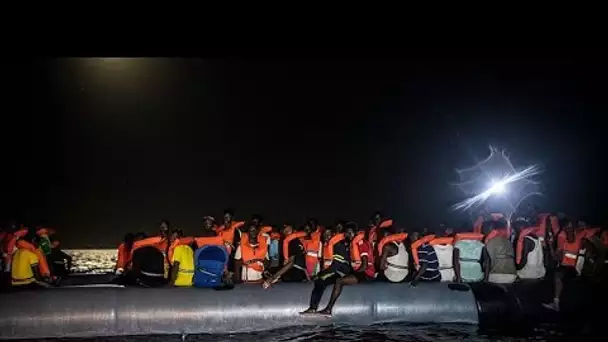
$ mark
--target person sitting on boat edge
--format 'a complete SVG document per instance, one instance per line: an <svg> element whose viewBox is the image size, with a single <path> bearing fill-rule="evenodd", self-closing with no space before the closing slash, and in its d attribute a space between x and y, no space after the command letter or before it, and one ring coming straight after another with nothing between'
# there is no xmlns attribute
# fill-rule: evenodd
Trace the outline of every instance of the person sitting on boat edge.
<svg viewBox="0 0 608 342"><path fill-rule="evenodd" d="M266 290L280 279L286 282L297 282L310 281L310 278L306 270L306 256L304 247L301 239L297 237L291 225L285 225L283 229L283 236L286 238L282 241L287 244L287 254L284 259L287 261L284 264L274 275L270 275L264 282L262 286ZM311 234L310 227L307 232L307 234Z"/></svg>
<svg viewBox="0 0 608 342"><path fill-rule="evenodd" d="M409 285L415 288L420 280L427 282L441 281L441 274L439 270L439 262L435 251L431 245L426 242L417 248L417 252L419 265L419 269ZM410 235L412 244L413 243L422 237L420 231L413 231Z"/></svg>
<svg viewBox="0 0 608 342"><path fill-rule="evenodd" d="M331 315L334 306L342 291L343 285L353 285L365 282L374 281L377 275L374 264L374 254L369 240L369 229L366 233L366 237L358 242L358 246L361 259L361 264L359 268L352 271L354 272L341 278L336 279L329 301L325 309L319 311L320 314ZM345 233L345 241L350 241L354 238L357 227L355 223L350 222L346 224Z"/></svg>
<svg viewBox="0 0 608 342"><path fill-rule="evenodd" d="M192 286L194 271L194 253L192 248L186 244L181 244L174 248L171 260L171 268L169 280L170 285L182 287L188 287ZM169 243L172 244L177 240L183 237L183 232L179 229L174 229L169 239Z"/></svg>
<svg viewBox="0 0 608 342"><path fill-rule="evenodd" d="M40 260L38 255L30 249L26 248L18 248L14 254L12 260L11 271L12 289L36 289L48 287L43 281L42 273L39 268L39 264ZM35 236L29 233L19 239L24 243L26 243L31 246L35 245Z"/></svg>
<svg viewBox="0 0 608 342"><path fill-rule="evenodd" d="M351 240L354 236L354 231L351 229L349 234L344 234L344 239L333 245L332 257L332 261L330 265L315 276L314 281L314 286L311 295L309 308L300 313L302 314L309 314L316 313L324 292L327 286L334 284L340 279L352 273L350 249ZM331 315L331 311L326 309L319 311L320 314Z"/></svg>
<svg viewBox="0 0 608 342"><path fill-rule="evenodd" d="M405 244L406 234L402 232L396 225L391 229L393 234L385 236L380 235L380 241L378 246L380 257L379 268L381 269L384 276L389 282L398 283L404 281L407 277L409 273L409 255Z"/></svg>
<svg viewBox="0 0 608 342"><path fill-rule="evenodd" d="M249 223L247 233L243 233L239 244L236 250L234 258L234 271L238 280L248 283L262 283L264 270L268 268L270 261L268 254L267 241L263 235L259 234L258 226L254 223Z"/></svg>

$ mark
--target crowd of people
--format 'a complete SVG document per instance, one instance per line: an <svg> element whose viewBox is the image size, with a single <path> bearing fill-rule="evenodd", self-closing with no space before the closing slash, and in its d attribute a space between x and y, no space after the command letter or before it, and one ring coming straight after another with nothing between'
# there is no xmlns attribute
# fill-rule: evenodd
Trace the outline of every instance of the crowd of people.
<svg viewBox="0 0 608 342"><path fill-rule="evenodd" d="M115 270L117 283L126 285L152 287L161 286L231 288L238 283L257 283L267 290L279 282L310 282L314 284L308 309L301 313L330 314L344 286L376 281L407 282L413 287L423 282L447 282L458 283L484 282L507 284L522 280L539 280L550 274L555 277L554 300L545 306L558 311L564 277L587 277L604 282L607 271L608 231L589 227L582 221L571 220L557 215L538 212L509 221L500 213L482 213L468 230L455 233L453 229L443 226L436 232L408 230L378 212L373 215L368 225L360 226L353 222L339 221L327 229L312 218L297 229L292 225L273 226L265 224L259 215L255 215L247 222L236 220L232 211L226 210L220 223L211 216L204 217L202 228L195 237L186 237L180 229L172 228L168 221L161 221L158 235L147 237L143 233L127 234L119 247ZM0 240L3 250L3 283L14 288L30 288L57 284L70 268L71 258L60 250L57 242L50 237L54 231L39 226L33 233L26 228L13 228L3 232ZM329 284L334 286L327 307L319 310L321 298Z"/></svg>

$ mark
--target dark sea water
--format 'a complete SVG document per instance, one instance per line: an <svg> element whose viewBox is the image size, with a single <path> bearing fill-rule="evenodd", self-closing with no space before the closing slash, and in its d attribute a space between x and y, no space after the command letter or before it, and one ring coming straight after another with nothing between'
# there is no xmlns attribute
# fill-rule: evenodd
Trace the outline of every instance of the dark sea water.
<svg viewBox="0 0 608 342"><path fill-rule="evenodd" d="M471 325L441 324L426 325L398 324L387 324L370 326L337 326L297 327L244 334L214 335L207 335L203 334L182 336L176 335L158 335L115 337L106 337L91 339L55 339L46 341L142 342L147 341L157 342L186 341L216 342L227 341L259 342L266 341L411 341L506 341L512 342L521 341L558 341L571 340L588 341L591 337L568 337L556 332L555 327L549 326L540 327L526 333L522 336L512 336L508 333L490 334L480 331L477 326ZM116 250L101 250L72 250L66 251L74 257L73 271L80 273L104 273L110 271L114 265L116 254Z"/></svg>

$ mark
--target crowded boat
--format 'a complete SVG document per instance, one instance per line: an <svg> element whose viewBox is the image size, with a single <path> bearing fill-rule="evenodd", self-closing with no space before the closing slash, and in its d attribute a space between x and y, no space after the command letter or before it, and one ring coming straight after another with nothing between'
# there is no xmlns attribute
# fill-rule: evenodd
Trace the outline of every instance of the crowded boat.
<svg viewBox="0 0 608 342"><path fill-rule="evenodd" d="M268 292L280 283L309 283L313 285L308 308L302 308L301 315L330 315L345 286L374 282L406 283L410 287L424 286L424 283L447 282L456 289L480 282L504 285L550 277L553 285L552 300L543 304L548 310L559 311L564 280L581 277L597 283L605 284L607 271L608 230L589 226L584 221L567 218L563 214L539 213L535 208L525 215L509 218L500 213L482 212L470 227L458 232L442 224L436 231L408 229L377 211L365 226L341 220L326 228L314 218L297 227L291 224L267 225L261 216L255 215L247 221L237 219L231 210L225 210L221 220L205 215L200 231L193 236L186 236L181 229L173 227L166 219L160 222L157 235L149 236L143 233L127 233L118 247L113 284L129 287L190 287L229 290L240 284L256 284ZM16 291L61 286L71 270L72 257L62 251L54 229L40 226L34 229L14 224L1 232L0 241L2 248L2 291ZM333 288L326 308L319 307L323 294L330 284Z"/></svg>

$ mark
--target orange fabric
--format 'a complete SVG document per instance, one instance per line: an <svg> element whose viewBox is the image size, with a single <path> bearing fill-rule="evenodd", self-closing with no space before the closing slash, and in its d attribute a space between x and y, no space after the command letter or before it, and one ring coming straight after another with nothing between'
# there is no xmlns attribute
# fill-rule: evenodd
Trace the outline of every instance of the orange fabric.
<svg viewBox="0 0 608 342"><path fill-rule="evenodd" d="M276 232L271 232L270 235L271 240L280 240L281 236L281 234Z"/></svg>
<svg viewBox="0 0 608 342"><path fill-rule="evenodd" d="M320 251L319 250L320 240L316 239L314 237L310 239L303 239L302 241L304 248L306 252L305 258L307 270L310 276L316 268L319 263L319 258L318 256Z"/></svg>
<svg viewBox="0 0 608 342"><path fill-rule="evenodd" d="M583 237L582 233L575 236L575 241L571 243L567 241L564 235L563 245L560 246L564 254L562 258L562 265L575 267L577 259L581 245L581 241ZM572 257L568 257L569 254Z"/></svg>
<svg viewBox="0 0 608 342"><path fill-rule="evenodd" d="M294 239L298 238L300 239L306 236L306 232L295 232L293 233L288 235L283 241L282 249L283 253L284 260L286 261L290 258L289 251L289 243Z"/></svg>
<svg viewBox="0 0 608 342"><path fill-rule="evenodd" d="M241 239L241 253L243 264L246 267L251 268L259 272L263 272L264 270L263 262L268 251L267 246L266 238L259 234L257 237L257 242L258 246L254 247L253 248L249 242L249 235L244 233ZM248 264L248 262L255 261L253 260L261 262L253 262Z"/></svg>
<svg viewBox="0 0 608 342"><path fill-rule="evenodd" d="M429 242L430 245L453 245L454 241L454 238L452 237L438 237L440 238L436 238L430 241Z"/></svg>
<svg viewBox="0 0 608 342"><path fill-rule="evenodd" d="M473 232L476 233L482 233L482 229L484 221L484 217L482 216L478 216L473 226Z"/></svg>
<svg viewBox="0 0 608 342"><path fill-rule="evenodd" d="M393 225L393 220L389 219L382 221L379 226L376 226L374 224L370 230L369 236L371 244L376 244L377 240L377 230L387 228Z"/></svg>
<svg viewBox="0 0 608 342"><path fill-rule="evenodd" d="M384 237L378 244L378 255L382 254L383 247L388 243L393 242L402 242L406 239L407 239L408 234L406 233L400 233L396 234L391 234Z"/></svg>
<svg viewBox="0 0 608 342"><path fill-rule="evenodd" d="M235 230L241 227L246 223L242 221L238 221L240 222L232 222L232 223L231 227L227 228L223 225L219 227L216 231L217 232L218 232L220 236L222 236L229 252L230 254L231 252L233 247Z"/></svg>
<svg viewBox="0 0 608 342"><path fill-rule="evenodd" d="M263 233L270 234L272 231L272 226L263 226L260 228L260 232Z"/></svg>
<svg viewBox="0 0 608 342"><path fill-rule="evenodd" d="M42 277L50 277L50 269L47 262L46 258L40 249L36 248L35 246L28 242L24 240L18 240L16 243L17 248L21 249L25 249L35 253L39 260L39 265L38 265L40 273Z"/></svg>
<svg viewBox="0 0 608 342"><path fill-rule="evenodd" d="M523 251L525 242L525 237L531 234L533 234L537 236L538 237L543 237L542 233L543 229L544 228L538 227L529 227L521 230L519 237L517 241L516 250L516 262L518 265L521 261L523 255Z"/></svg>
<svg viewBox="0 0 608 342"><path fill-rule="evenodd" d="M365 236L365 232L359 232L353 239L351 245L351 265L353 265L353 267L358 267L361 263L361 259L359 250L358 245L359 241L363 240Z"/></svg>
<svg viewBox="0 0 608 342"><path fill-rule="evenodd" d="M173 255L175 247L182 245L190 245L195 241L193 237L181 237L173 242L169 247L167 251L167 255L166 259L170 264L172 259L173 259Z"/></svg>
<svg viewBox="0 0 608 342"><path fill-rule="evenodd" d="M600 232L600 228L587 228L583 230L583 234L584 238L590 238L595 235L599 233Z"/></svg>
<svg viewBox="0 0 608 342"><path fill-rule="evenodd" d="M494 229L488 234L484 240L484 242L486 242L496 237L501 236L502 236L508 239L509 237L508 229L504 228L505 229Z"/></svg>
<svg viewBox="0 0 608 342"><path fill-rule="evenodd" d="M418 256L417 249L425 243L429 242L437 237L433 234L426 236L422 237L411 244L411 247L412 255L415 265L418 266L419 264L419 260Z"/></svg>
<svg viewBox="0 0 608 342"><path fill-rule="evenodd" d="M600 239L602 243L605 247L608 247L608 231L605 231L601 233L601 235Z"/></svg>
<svg viewBox="0 0 608 342"><path fill-rule="evenodd" d="M331 263L333 259L333 246L339 242L344 240L345 238L344 233L339 233L332 237L323 247L323 259L324 263L323 263L325 267L329 266Z"/></svg>
<svg viewBox="0 0 608 342"><path fill-rule="evenodd" d="M220 236L214 236L210 237L195 237L194 240L197 246L197 248L199 248L210 245L223 246L224 246L224 241L222 237Z"/></svg>
<svg viewBox="0 0 608 342"><path fill-rule="evenodd" d="M36 233L39 236L49 236L55 234L56 232L54 229L50 228L41 228L37 230Z"/></svg>
<svg viewBox="0 0 608 342"><path fill-rule="evenodd" d="M458 242L460 240L473 240L482 241L484 237L483 234L479 233L473 233L457 233L455 237L454 243Z"/></svg>
<svg viewBox="0 0 608 342"><path fill-rule="evenodd" d="M9 233L5 239L4 248L3 252L5 253L5 264L8 264L12 262L13 251L15 250L17 241L22 237L28 234L28 228L21 228L15 232L11 234Z"/></svg>
<svg viewBox="0 0 608 342"><path fill-rule="evenodd" d="M130 260L130 253L127 253L126 248L124 243L121 243L118 248L118 252L116 264L115 268L118 269L125 269L127 265Z"/></svg>

